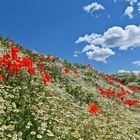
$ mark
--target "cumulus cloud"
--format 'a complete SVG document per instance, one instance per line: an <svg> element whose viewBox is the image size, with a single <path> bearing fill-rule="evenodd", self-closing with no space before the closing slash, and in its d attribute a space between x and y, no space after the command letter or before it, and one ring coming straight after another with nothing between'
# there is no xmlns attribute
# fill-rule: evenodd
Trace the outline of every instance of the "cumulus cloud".
<svg viewBox="0 0 140 140"><path fill-rule="evenodd" d="M86 54L90 60L91 58L97 61L107 62L106 61L106 59L111 56L115 54L111 49L116 48L117 48L120 50L126 50L130 48L140 47L140 26L133 25L129 25L124 28L117 26L115 26L109 29L102 34L104 35L93 33L89 35L85 34L87 35L78 38L76 42L76 43L80 43L84 42L88 44L88 45L83 48L82 53L86 53ZM100 55L96 55L100 53ZM97 53L96 51L97 49ZM99 58L100 56L100 60Z"/></svg>
<svg viewBox="0 0 140 140"><path fill-rule="evenodd" d="M87 47L86 45L82 51L84 53L88 56L88 59L91 59L105 63L107 63L106 59L111 56L115 54L116 53L111 50L112 49L106 48L101 48L94 45L87 45Z"/></svg>
<svg viewBox="0 0 140 140"><path fill-rule="evenodd" d="M134 61L133 64L139 66L140 66L140 61Z"/></svg>
<svg viewBox="0 0 140 140"><path fill-rule="evenodd" d="M129 73L140 74L140 71L129 71L122 69L123 70L119 70L118 73Z"/></svg>
<svg viewBox="0 0 140 140"><path fill-rule="evenodd" d="M94 2L84 7L83 8L84 11L88 13L93 13L94 11L103 10L105 9L102 5L96 2Z"/></svg>
<svg viewBox="0 0 140 140"><path fill-rule="evenodd" d="M132 5L138 2L138 0L125 0L131 4L129 5Z"/></svg>
<svg viewBox="0 0 140 140"><path fill-rule="evenodd" d="M128 6L125 11L124 15L128 16L131 20L133 18L133 14L134 8L133 6Z"/></svg>
<svg viewBox="0 0 140 140"><path fill-rule="evenodd" d="M89 44L94 44L95 46L99 46L107 48L116 48L116 47L120 49L121 50L127 50L128 48L132 48L139 47L140 45L140 26L133 25L129 25L124 28L118 26L114 26L114 27L108 29L103 35L99 34L93 33L90 35L86 35L82 37L79 37L76 43L87 42Z"/></svg>

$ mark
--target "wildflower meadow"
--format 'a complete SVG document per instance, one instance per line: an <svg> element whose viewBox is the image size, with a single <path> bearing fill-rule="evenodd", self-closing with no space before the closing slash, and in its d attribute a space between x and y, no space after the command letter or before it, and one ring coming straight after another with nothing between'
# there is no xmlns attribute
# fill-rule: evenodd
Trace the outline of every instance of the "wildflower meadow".
<svg viewBox="0 0 140 140"><path fill-rule="evenodd" d="M126 85L120 80L117 77L103 73L86 64L72 64L66 60L62 60L52 55L42 55L36 52L24 48L9 38L7 38L0 36L0 140L36 140L40 139L43 140L140 140L140 88L135 85Z"/></svg>

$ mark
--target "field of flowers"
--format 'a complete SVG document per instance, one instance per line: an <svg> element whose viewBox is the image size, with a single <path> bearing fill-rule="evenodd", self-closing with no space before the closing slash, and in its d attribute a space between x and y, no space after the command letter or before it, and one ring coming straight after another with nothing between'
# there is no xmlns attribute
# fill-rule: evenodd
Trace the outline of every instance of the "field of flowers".
<svg viewBox="0 0 140 140"><path fill-rule="evenodd" d="M35 140L39 139L44 140L140 140L140 91L138 87L134 86L126 86L112 76L100 72L93 68L89 65L73 64L50 55L42 55L32 51L23 48L8 38L0 37L0 140Z"/></svg>
<svg viewBox="0 0 140 140"><path fill-rule="evenodd" d="M129 86L137 86L135 87L140 88L140 73L117 73L112 76L115 76L118 80L122 81L123 84Z"/></svg>

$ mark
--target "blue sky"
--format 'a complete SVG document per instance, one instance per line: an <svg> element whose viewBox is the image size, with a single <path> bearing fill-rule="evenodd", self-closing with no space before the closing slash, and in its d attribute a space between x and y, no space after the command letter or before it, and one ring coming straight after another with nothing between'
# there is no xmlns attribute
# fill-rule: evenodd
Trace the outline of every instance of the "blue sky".
<svg viewBox="0 0 140 140"><path fill-rule="evenodd" d="M74 63L90 63L94 67L99 70L108 73L113 73L123 69L129 71L140 71L140 30L139 24L140 26L139 0L117 0L115 3L114 0L47 0L0 0L0 33L5 36L9 36L16 42L20 44L24 47L33 50L37 51L44 54L51 54ZM89 47L85 51L81 51L88 45ZM95 34L100 36L95 39ZM75 51L79 53L74 54ZM113 37L115 32L115 38ZM88 35L85 37L86 33ZM77 41L79 43L74 43ZM123 44L127 44L126 46ZM125 49L121 49L125 47Z"/></svg>

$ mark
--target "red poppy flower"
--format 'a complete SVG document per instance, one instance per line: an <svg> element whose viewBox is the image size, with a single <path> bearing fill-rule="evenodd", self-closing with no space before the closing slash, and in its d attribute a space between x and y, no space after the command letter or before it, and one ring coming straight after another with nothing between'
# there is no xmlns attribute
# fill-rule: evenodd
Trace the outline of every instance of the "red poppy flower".
<svg viewBox="0 0 140 140"><path fill-rule="evenodd" d="M15 53L13 53L11 54L13 59L16 60L18 59L18 55Z"/></svg>
<svg viewBox="0 0 140 140"><path fill-rule="evenodd" d="M18 53L19 51L19 50L16 46L12 46L11 49L11 54L14 53Z"/></svg>
<svg viewBox="0 0 140 140"><path fill-rule="evenodd" d="M118 87L120 87L120 83L118 83Z"/></svg>
<svg viewBox="0 0 140 140"><path fill-rule="evenodd" d="M134 86L129 86L129 88L135 91L139 91L140 89L138 87Z"/></svg>
<svg viewBox="0 0 140 140"><path fill-rule="evenodd" d="M43 76L42 79L44 83L46 83L50 82L51 79L49 75L45 75L47 76Z"/></svg>
<svg viewBox="0 0 140 140"><path fill-rule="evenodd" d="M0 76L0 81L4 80L3 79L1 73Z"/></svg>
<svg viewBox="0 0 140 140"><path fill-rule="evenodd" d="M10 55L9 54L5 54L4 57L5 59L9 59L10 57Z"/></svg>
<svg viewBox="0 0 140 140"><path fill-rule="evenodd" d="M75 70L74 73L77 74L80 72L77 70Z"/></svg>
<svg viewBox="0 0 140 140"><path fill-rule="evenodd" d="M113 83L109 81L109 82L106 83L110 85Z"/></svg>
<svg viewBox="0 0 140 140"><path fill-rule="evenodd" d="M94 103L90 103L88 106L89 110L90 113L95 114L101 111L99 109Z"/></svg>
<svg viewBox="0 0 140 140"><path fill-rule="evenodd" d="M42 72L44 72L44 67L42 65L38 67L38 71L41 73Z"/></svg>
<svg viewBox="0 0 140 140"><path fill-rule="evenodd" d="M27 57L23 58L23 60L24 66L28 67L32 67L33 66L33 62L30 58Z"/></svg>
<svg viewBox="0 0 140 140"><path fill-rule="evenodd" d="M9 60L4 60L3 63L5 70L8 71L12 68L12 62Z"/></svg>
<svg viewBox="0 0 140 140"><path fill-rule="evenodd" d="M28 72L30 75L34 75L34 70L31 66L28 70Z"/></svg>
<svg viewBox="0 0 140 140"><path fill-rule="evenodd" d="M125 104L130 106L138 104L140 102L137 100L125 100L124 103Z"/></svg>
<svg viewBox="0 0 140 140"><path fill-rule="evenodd" d="M12 66L12 72L14 73L18 73L21 67L22 66L18 63L13 63Z"/></svg>
<svg viewBox="0 0 140 140"><path fill-rule="evenodd" d="M68 68L64 68L65 73L69 73L70 70Z"/></svg>
<svg viewBox="0 0 140 140"><path fill-rule="evenodd" d="M46 70L44 73L45 75L49 75L49 74Z"/></svg>
<svg viewBox="0 0 140 140"><path fill-rule="evenodd" d="M122 100L124 100L125 97L123 93L118 93L117 96Z"/></svg>
<svg viewBox="0 0 140 140"><path fill-rule="evenodd" d="M24 64L23 60L19 58L19 59L16 60L16 61L22 68L24 65Z"/></svg>
<svg viewBox="0 0 140 140"><path fill-rule="evenodd" d="M105 94L105 92L103 88L99 88L100 94L103 94L101 95Z"/></svg>

